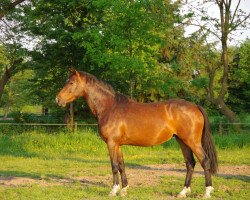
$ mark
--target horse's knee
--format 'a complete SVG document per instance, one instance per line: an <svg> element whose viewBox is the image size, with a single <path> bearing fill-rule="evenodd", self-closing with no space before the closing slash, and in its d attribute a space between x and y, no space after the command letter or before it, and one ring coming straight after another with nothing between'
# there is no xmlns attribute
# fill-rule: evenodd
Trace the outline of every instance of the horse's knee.
<svg viewBox="0 0 250 200"><path fill-rule="evenodd" d="M211 166L210 165L210 159L206 157L202 160L201 165L205 171L208 170L210 170Z"/></svg>
<svg viewBox="0 0 250 200"><path fill-rule="evenodd" d="M116 164L112 164L112 172L113 174L117 174L119 170L118 165Z"/></svg>
<svg viewBox="0 0 250 200"><path fill-rule="evenodd" d="M119 162L118 166L118 170L120 171L121 174L125 169L125 166L123 162Z"/></svg>
<svg viewBox="0 0 250 200"><path fill-rule="evenodd" d="M189 162L191 161L186 161L186 167L188 171L194 171L194 168L196 164L197 163L193 160L194 161Z"/></svg>

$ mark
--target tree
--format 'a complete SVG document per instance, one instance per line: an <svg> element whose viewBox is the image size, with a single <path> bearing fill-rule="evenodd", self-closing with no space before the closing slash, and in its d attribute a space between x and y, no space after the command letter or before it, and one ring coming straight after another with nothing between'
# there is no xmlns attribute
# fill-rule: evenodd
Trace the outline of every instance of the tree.
<svg viewBox="0 0 250 200"><path fill-rule="evenodd" d="M26 0L17 0L15 1L5 0L0 3L0 22L2 34L1 32L0 37L0 44L4 49L8 62L3 65L0 66L1 67L0 71L1 75L0 80L0 101L2 96L5 86L12 76L13 76L24 68L24 57L25 51L20 42L21 37L20 36L18 32L20 28L20 26L14 18L17 5L19 5ZM3 18L5 17L6 19Z"/></svg>
<svg viewBox="0 0 250 200"><path fill-rule="evenodd" d="M178 18L177 14L178 4L172 4L168 1L104 1L98 1L103 11L99 25L91 28L87 33L90 37L86 38L86 30L82 29L81 31L75 33L75 38L80 44L86 48L86 53L91 61L96 61L96 68L99 72L93 70L94 73L99 74L115 86L117 90L141 101L146 101L145 93L155 90L159 83L162 71L158 61L160 53L159 49L161 48L165 38L164 36L167 29L172 29Z"/></svg>
<svg viewBox="0 0 250 200"><path fill-rule="evenodd" d="M12 76L9 81L6 85L6 90L4 90L1 101L1 107L3 107L4 113L4 117L7 117L8 113L12 111L20 111L24 106L29 105L34 105L34 101L35 97L31 89L29 80L31 79L33 75L33 71L31 70L27 70L25 71L19 72Z"/></svg>
<svg viewBox="0 0 250 200"><path fill-rule="evenodd" d="M202 16L201 20L207 23L205 24L200 24L188 23L190 24L198 26L203 30L215 36L220 41L221 45L221 62L218 62L218 66L212 66L208 67L209 77L208 93L208 97L209 101L213 103L217 107L219 111L227 117L231 122L235 122L236 118L236 115L226 103L226 99L228 95L228 82L229 64L230 62L228 56L228 42L230 35L238 29L243 27L244 28L248 25L248 21L250 14L246 14L243 10L239 9L239 6L242 0L238 0L235 9L232 8L232 0L209 0L204 2L203 6L199 9ZM205 10L206 6L211 7L211 4L215 4L218 9L220 14L219 19L212 16L207 15ZM223 73L222 72L220 83L220 88L217 94L215 87L215 80L216 72L221 68ZM212 25L213 26L207 26Z"/></svg>
<svg viewBox="0 0 250 200"><path fill-rule="evenodd" d="M0 4L0 20L9 12L12 10L18 5L25 1L26 0L17 0L13 1L7 0L3 0Z"/></svg>
<svg viewBox="0 0 250 200"><path fill-rule="evenodd" d="M147 90L154 87L159 79L159 70L160 66L158 63L159 50L163 42L165 30L174 26L176 19L178 4L170 4L169 0L163 1L111 1L98 0L89 2L85 0L77 1L46 1L40 0L33 3L30 8L26 8L26 13L24 17L20 16L19 17L25 18L25 31L29 33L31 37L40 37L39 45L34 50L31 55L32 59L32 64L35 68L38 80L36 84L39 88L40 95L45 95L42 102L44 102L52 97L51 93L55 92L62 84L62 76L66 78L67 71L67 67L72 65L79 69L90 72L105 80L115 86L117 90L129 94L133 97L143 96L143 91ZM128 93L128 88L130 88L130 92Z"/></svg>
<svg viewBox="0 0 250 200"><path fill-rule="evenodd" d="M0 101L5 87L7 83L13 75L14 75L19 71L22 69L23 63L23 59L20 55L19 57L17 52L17 54L15 54L16 52L13 53L9 51L10 52L6 52L9 50L5 49L3 50L5 55L7 60L8 60L7 62L0 64L1 75L0 80ZM1 48L3 49L3 47Z"/></svg>

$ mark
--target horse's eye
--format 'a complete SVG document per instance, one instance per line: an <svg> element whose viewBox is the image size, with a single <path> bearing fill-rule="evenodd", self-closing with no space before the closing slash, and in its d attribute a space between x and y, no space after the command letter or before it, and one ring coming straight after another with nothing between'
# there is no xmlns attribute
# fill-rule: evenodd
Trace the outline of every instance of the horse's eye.
<svg viewBox="0 0 250 200"><path fill-rule="evenodd" d="M75 83L73 82L69 82L70 85L73 85Z"/></svg>

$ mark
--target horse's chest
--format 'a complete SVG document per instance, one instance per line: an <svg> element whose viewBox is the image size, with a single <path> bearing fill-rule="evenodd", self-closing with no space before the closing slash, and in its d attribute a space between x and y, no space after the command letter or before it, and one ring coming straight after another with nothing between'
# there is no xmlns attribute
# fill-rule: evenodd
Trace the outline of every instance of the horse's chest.
<svg viewBox="0 0 250 200"><path fill-rule="evenodd" d="M113 117L115 118L111 118L103 119L99 124L99 132L102 139L106 142L109 140L113 140L120 141L124 132L124 126L122 120L118 119L118 117Z"/></svg>

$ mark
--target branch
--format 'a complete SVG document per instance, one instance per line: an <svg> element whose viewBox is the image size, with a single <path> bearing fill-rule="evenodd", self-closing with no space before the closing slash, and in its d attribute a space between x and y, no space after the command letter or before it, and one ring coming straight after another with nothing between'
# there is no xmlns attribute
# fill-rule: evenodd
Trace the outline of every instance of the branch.
<svg viewBox="0 0 250 200"><path fill-rule="evenodd" d="M221 0L221 4L224 4L225 8L226 7L228 2L226 1L225 3L225 0Z"/></svg>
<svg viewBox="0 0 250 200"><path fill-rule="evenodd" d="M6 13L13 9L19 4L20 4L26 0L17 0L11 3L7 4L3 10L0 10L0 21L6 14Z"/></svg>
<svg viewBox="0 0 250 200"><path fill-rule="evenodd" d="M237 22L235 26L233 26L233 28L229 30L229 33L236 29L238 27L242 24L249 18L250 18L250 12L243 20L238 23ZM231 27L231 24L230 25Z"/></svg>
<svg viewBox="0 0 250 200"><path fill-rule="evenodd" d="M229 0L229 9L231 6L232 0Z"/></svg>
<svg viewBox="0 0 250 200"><path fill-rule="evenodd" d="M232 20L231 18L230 24L232 24L236 15L238 8L240 4L241 0L239 0L233 15Z"/></svg>
<svg viewBox="0 0 250 200"><path fill-rule="evenodd" d="M216 2L219 6L220 3L219 0L216 0Z"/></svg>
<svg viewBox="0 0 250 200"><path fill-rule="evenodd" d="M212 34L220 40L221 39L219 35L215 32L208 28L207 28L203 25L195 24L187 22L186 24L185 22L181 24L186 25L190 25L200 27L200 28L205 30Z"/></svg>

